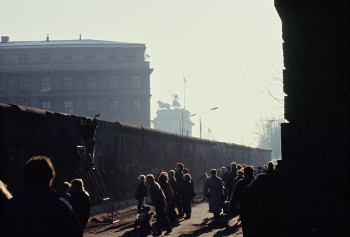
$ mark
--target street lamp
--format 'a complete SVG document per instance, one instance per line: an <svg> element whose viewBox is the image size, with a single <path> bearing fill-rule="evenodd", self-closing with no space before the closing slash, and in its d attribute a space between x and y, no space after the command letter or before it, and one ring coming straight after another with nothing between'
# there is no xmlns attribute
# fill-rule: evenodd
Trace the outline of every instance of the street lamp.
<svg viewBox="0 0 350 237"><path fill-rule="evenodd" d="M182 121L181 126L182 124L181 129L181 135L183 135L184 129L184 122L183 111L182 113ZM198 115L196 114L191 114L184 119L187 119L191 117Z"/></svg>
<svg viewBox="0 0 350 237"><path fill-rule="evenodd" d="M206 112L213 110L217 110L218 108L219 107L216 107L212 108L208 110L206 110L202 112L199 114L200 126L200 138L202 138L202 124L201 115Z"/></svg>

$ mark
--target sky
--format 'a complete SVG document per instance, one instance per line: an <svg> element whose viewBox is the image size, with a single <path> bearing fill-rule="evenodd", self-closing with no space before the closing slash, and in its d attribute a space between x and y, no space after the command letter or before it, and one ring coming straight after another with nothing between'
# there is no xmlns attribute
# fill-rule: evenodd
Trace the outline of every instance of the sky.
<svg viewBox="0 0 350 237"><path fill-rule="evenodd" d="M277 98L283 98L282 83L283 56L281 22L272 0L251 0L247 1L237 0L156 0L33 0L0 0L0 35L9 37L13 41L45 40L48 33L51 40L79 39L80 33L83 39L92 39L145 44L151 67L155 70L151 75L151 120L156 116L158 100L171 104L173 93L179 95L179 102L184 106L184 96L186 108L193 114L198 114L190 118L194 122L193 135L199 137L199 114L214 107L219 107L219 109L202 113L202 137L251 146L258 146L259 120L283 118L283 105L276 103L266 92L268 87ZM207 134L209 128L212 134Z"/></svg>

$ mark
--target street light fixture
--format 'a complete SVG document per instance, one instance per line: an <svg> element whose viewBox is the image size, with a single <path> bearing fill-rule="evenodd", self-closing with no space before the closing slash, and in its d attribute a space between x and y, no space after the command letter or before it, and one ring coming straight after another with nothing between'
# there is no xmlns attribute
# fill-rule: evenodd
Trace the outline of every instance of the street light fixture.
<svg viewBox="0 0 350 237"><path fill-rule="evenodd" d="M201 115L206 112L214 110L217 110L218 108L219 107L216 107L212 108L208 110L206 110L202 112L199 114L200 126L200 138L202 138L202 124Z"/></svg>

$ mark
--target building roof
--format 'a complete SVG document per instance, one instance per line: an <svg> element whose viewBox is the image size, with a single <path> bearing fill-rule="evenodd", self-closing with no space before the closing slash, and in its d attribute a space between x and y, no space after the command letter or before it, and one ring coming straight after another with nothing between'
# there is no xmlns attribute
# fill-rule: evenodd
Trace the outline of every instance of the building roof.
<svg viewBox="0 0 350 237"><path fill-rule="evenodd" d="M113 41L94 40L88 39L81 40L60 40L38 41L11 41L3 43L0 43L0 49L11 48L39 48L37 47L61 48L59 47L65 48L70 47L74 48L97 47L106 47L131 48L139 47L144 48L146 44L136 43L115 42Z"/></svg>

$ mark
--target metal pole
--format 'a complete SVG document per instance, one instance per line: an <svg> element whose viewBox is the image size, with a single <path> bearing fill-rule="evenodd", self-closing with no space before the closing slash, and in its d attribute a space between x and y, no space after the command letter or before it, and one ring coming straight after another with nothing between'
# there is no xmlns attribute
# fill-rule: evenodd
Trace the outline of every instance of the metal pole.
<svg viewBox="0 0 350 237"><path fill-rule="evenodd" d="M202 138L202 125L201 116L199 117L200 123L200 138Z"/></svg>

